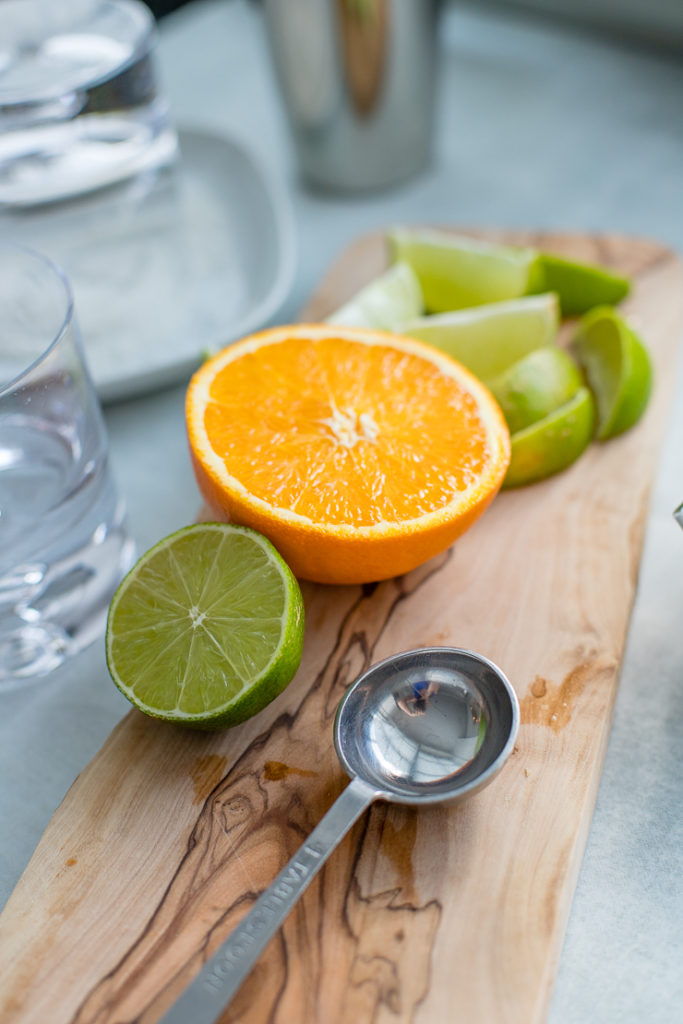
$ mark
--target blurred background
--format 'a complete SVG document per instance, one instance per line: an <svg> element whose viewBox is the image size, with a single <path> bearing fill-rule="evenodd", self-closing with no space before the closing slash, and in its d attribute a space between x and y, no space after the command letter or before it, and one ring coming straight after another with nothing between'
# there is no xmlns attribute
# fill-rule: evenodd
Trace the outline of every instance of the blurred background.
<svg viewBox="0 0 683 1024"><path fill-rule="evenodd" d="M488 5L502 9L528 11L582 25L608 33L681 51L683 47L683 0L648 0L644 3L639 0L469 0L449 0L462 6L480 7ZM145 0L155 15L160 18L186 4L198 0Z"/></svg>
<svg viewBox="0 0 683 1024"><path fill-rule="evenodd" d="M299 267L282 316L296 315L328 261L356 234L397 221L619 231L656 237L683 249L683 228L672 213L680 207L683 134L680 112L683 99L683 0L654 0L646 5L626 0L508 0L496 3L443 2L437 44L438 70L431 158L419 172L393 187L355 195L311 189L302 180L264 25L264 14L271 5L290 15L312 5L294 0L269 5L267 0L196 0L177 6L178 0L149 0L161 16L162 74L176 122L189 121L237 136L263 159L287 188L293 208L299 243Z"/></svg>

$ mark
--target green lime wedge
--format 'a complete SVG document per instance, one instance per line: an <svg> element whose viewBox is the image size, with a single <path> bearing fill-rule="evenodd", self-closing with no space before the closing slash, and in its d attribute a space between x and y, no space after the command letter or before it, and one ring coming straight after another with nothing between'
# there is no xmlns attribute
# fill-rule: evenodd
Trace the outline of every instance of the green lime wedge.
<svg viewBox="0 0 683 1024"><path fill-rule="evenodd" d="M578 458L590 443L593 433L595 417L594 403L590 390L582 386L572 399L541 420L511 436L511 461L503 484L503 488L513 488L538 481L565 469Z"/></svg>
<svg viewBox="0 0 683 1024"><path fill-rule="evenodd" d="M589 386L593 392L597 407L597 424L596 435L599 440L607 440L627 430L636 423L646 408L651 391L653 374L651 361L646 347L620 315L609 306L594 310L581 320L571 344L572 350L583 369Z"/></svg>
<svg viewBox="0 0 683 1024"><path fill-rule="evenodd" d="M406 263L398 262L356 294L346 303L326 318L327 322L342 325L364 327L381 330L398 331L405 321L421 315L424 309L422 293L418 279L411 267Z"/></svg>
<svg viewBox="0 0 683 1024"><path fill-rule="evenodd" d="M631 288L629 280L597 266L567 260L551 254L541 253L539 257L537 285L532 290L557 292L563 316L580 315L596 306L616 304L626 296Z"/></svg>
<svg viewBox="0 0 683 1024"><path fill-rule="evenodd" d="M486 380L497 375L534 349L552 344L558 331L559 313L557 298L551 293L488 304L448 313L439 314L410 321L403 325L402 332L431 344L455 358L481 379Z"/></svg>
<svg viewBox="0 0 683 1024"><path fill-rule="evenodd" d="M581 373L571 356L563 349L553 345L536 349L514 364L498 376L486 382L501 408L512 435L543 418L574 397L583 384Z"/></svg>
<svg viewBox="0 0 683 1024"><path fill-rule="evenodd" d="M217 729L235 725L260 711L288 685L300 663L304 628L304 611L301 593L294 575L269 541L252 529L220 523L203 523L178 530L147 551L123 580L111 601L107 623L105 655L113 681L132 704L146 714L181 725L204 729Z"/></svg>
<svg viewBox="0 0 683 1024"><path fill-rule="evenodd" d="M396 229L386 235L392 261L405 261L413 268L420 282L427 312L436 313L515 298L530 292L542 291L536 270L537 254L534 250L500 246L449 233L426 230Z"/></svg>

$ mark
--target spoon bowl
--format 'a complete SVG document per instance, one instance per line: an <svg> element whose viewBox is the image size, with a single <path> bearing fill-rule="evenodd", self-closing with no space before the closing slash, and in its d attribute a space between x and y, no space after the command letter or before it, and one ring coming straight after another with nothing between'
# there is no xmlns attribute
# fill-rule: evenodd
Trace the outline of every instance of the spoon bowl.
<svg viewBox="0 0 683 1024"><path fill-rule="evenodd" d="M458 800L482 788L497 774L514 746L519 724L519 708L515 692L502 672L489 660L473 652L456 648L434 647L405 651L375 664L347 690L335 717L334 742L340 761L351 778L359 778L378 791L379 798L411 805Z"/></svg>

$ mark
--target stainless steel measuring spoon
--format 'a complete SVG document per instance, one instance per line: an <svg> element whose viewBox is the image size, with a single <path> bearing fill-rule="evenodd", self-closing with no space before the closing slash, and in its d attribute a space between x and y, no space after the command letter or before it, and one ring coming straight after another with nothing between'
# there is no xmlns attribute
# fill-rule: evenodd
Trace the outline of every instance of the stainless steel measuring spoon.
<svg viewBox="0 0 683 1024"><path fill-rule="evenodd" d="M263 949L335 847L371 802L380 799L414 806L458 800L481 789L496 775L513 748L519 725L519 709L516 696L506 677L492 662L473 652L457 648L433 647L404 652L377 663L359 677L342 698L335 718L334 741L340 761L352 780L302 846L162 1019L165 1024L212 1024L241 985Z"/></svg>

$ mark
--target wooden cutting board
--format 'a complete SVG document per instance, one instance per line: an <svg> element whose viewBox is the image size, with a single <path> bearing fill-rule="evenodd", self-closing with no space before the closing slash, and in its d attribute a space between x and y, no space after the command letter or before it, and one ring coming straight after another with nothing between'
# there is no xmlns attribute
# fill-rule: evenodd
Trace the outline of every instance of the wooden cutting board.
<svg viewBox="0 0 683 1024"><path fill-rule="evenodd" d="M312 1024L444 1023L535 1024L545 1018L572 895L595 801L637 578L648 499L671 390L681 321L681 269L673 254L655 244L619 237L507 234L500 237L603 263L635 277L636 287L626 306L653 351L657 385L647 415L631 433L591 449L568 471L539 485L501 495L480 521L445 554L405 577L372 586L340 588L304 585L307 614L306 644L300 672L285 693L257 718L219 736L186 732L130 712L68 791L0 919L0 1019L6 1024L108 1024L156 1020L322 816L346 783L332 748L332 719L343 689L373 661L410 646L449 644L476 649L500 664L519 693L523 722L515 752L495 783L463 805L418 811L378 804L355 826L266 951L222 1021ZM333 267L304 313L310 320L322 317L383 267L380 237L360 239Z"/></svg>

